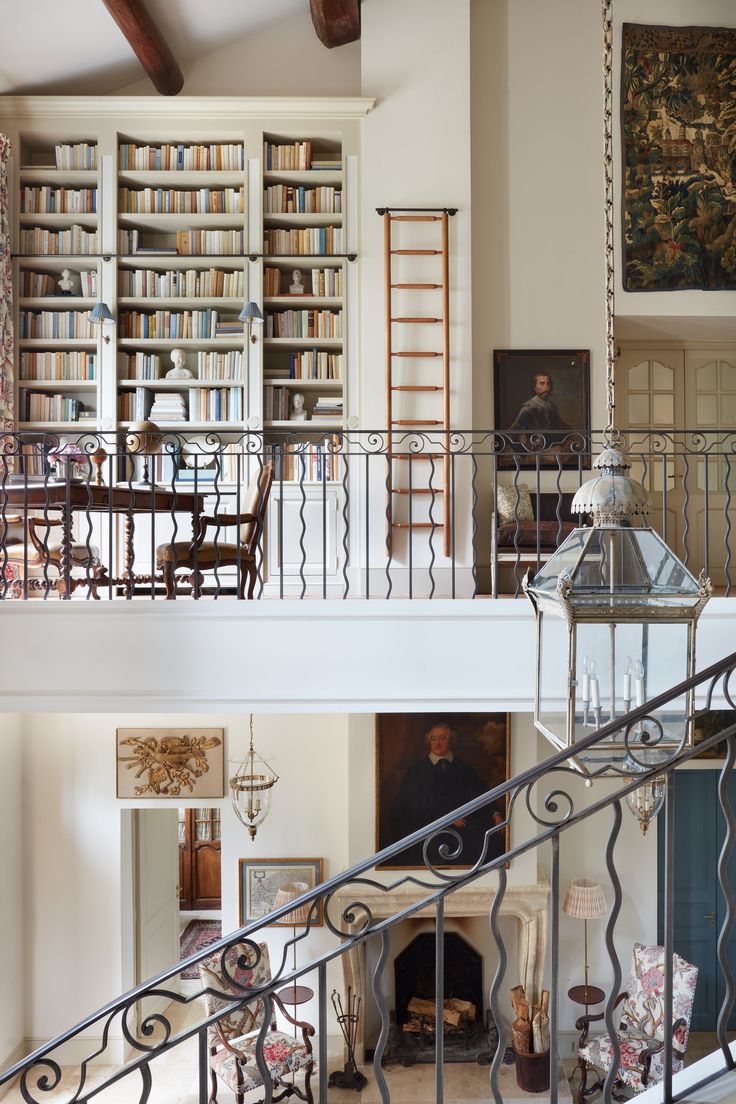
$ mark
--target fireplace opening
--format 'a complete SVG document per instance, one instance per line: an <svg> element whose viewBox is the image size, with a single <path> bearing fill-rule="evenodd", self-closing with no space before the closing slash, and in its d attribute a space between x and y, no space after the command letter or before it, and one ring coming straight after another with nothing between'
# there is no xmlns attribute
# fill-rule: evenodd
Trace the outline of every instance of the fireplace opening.
<svg viewBox="0 0 736 1104"><path fill-rule="evenodd" d="M489 1011L485 1007L483 984L483 957L458 932L447 932L444 936L444 1005L442 1029L445 1062L477 1061L481 1064L491 1063L498 1041L498 1034ZM394 959L395 1007L384 1056L384 1063L399 1062L408 1065L418 1062L433 1062L435 1058L435 1039L437 1028L435 1013L435 932L424 932L417 935Z"/></svg>

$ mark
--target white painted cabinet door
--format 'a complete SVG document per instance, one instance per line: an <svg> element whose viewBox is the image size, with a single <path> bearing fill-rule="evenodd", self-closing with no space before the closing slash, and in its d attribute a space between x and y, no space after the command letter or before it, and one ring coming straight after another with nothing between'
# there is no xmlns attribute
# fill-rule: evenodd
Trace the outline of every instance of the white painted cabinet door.
<svg viewBox="0 0 736 1104"><path fill-rule="evenodd" d="M136 825L137 906L136 913L136 979L138 984L179 961L178 816L177 809L143 809L136 812ZM160 1012L169 1002L164 998L157 998L138 1003L138 1021L155 1012ZM167 984L167 989L177 989L177 979Z"/></svg>
<svg viewBox="0 0 736 1104"><path fill-rule="evenodd" d="M269 499L267 545L268 583L278 586L282 577L287 580L291 591L295 582L300 582L302 571L311 589L324 578L333 584L337 582L343 563L341 506L342 493L337 487L328 486L323 494L321 486L305 488L307 498L303 499L300 487L274 484Z"/></svg>

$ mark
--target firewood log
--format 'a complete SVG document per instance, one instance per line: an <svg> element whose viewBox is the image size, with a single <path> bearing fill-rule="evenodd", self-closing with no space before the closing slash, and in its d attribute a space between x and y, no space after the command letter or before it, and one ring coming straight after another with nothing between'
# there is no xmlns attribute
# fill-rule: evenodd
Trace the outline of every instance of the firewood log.
<svg viewBox="0 0 736 1104"><path fill-rule="evenodd" d="M529 1054L531 1051L531 1034L532 1026L527 1019L521 1018L517 1018L512 1025L512 1045L514 1050L520 1054Z"/></svg>
<svg viewBox="0 0 736 1104"><path fill-rule="evenodd" d="M526 1001L525 991L523 985L517 985L511 989L510 994L511 1002L515 1013L519 1018L519 1001Z"/></svg>
<svg viewBox="0 0 736 1104"><path fill-rule="evenodd" d="M420 1016L435 1019L435 1002L416 997L412 997L407 1006L408 1012L416 1016ZM462 1013L447 1007L443 1009L443 1021L453 1027L457 1027L461 1021Z"/></svg>

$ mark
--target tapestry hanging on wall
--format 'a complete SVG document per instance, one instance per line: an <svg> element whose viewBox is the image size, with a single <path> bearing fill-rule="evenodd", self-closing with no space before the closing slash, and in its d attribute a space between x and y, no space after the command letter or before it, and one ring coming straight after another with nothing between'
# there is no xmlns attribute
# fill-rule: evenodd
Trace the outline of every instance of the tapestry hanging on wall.
<svg viewBox="0 0 736 1104"><path fill-rule="evenodd" d="M736 30L702 27L672 27L623 24L622 92L624 289L631 291L702 289L736 289Z"/></svg>

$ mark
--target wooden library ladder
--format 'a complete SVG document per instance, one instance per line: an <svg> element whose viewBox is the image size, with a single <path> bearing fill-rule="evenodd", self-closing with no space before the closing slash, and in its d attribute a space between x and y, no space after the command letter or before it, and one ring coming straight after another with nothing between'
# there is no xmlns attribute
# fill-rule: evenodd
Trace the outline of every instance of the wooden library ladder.
<svg viewBox="0 0 736 1104"><path fill-rule="evenodd" d="M457 213L457 208L383 208L376 208L384 223L384 255L386 322L385 330L386 352L386 385L388 454L389 458L387 520L387 549L391 553L393 530L442 528L444 536L444 555L449 557L451 548L450 469L450 381L448 220ZM431 461L431 453L423 452L415 456L394 451L394 433L413 428L421 432L436 430L441 435L444 449L442 456L443 486L415 485L410 472L407 486L394 485L393 462L403 460ZM434 325L441 327L441 349L394 351L393 326ZM439 248L395 248L392 233L395 223L436 223L440 232ZM439 258L440 270L439 282L397 282L394 278L394 258L402 256ZM395 393L432 393L441 403L437 418L417 418L395 417ZM402 359L434 360L442 358L442 384L434 382L406 384L401 376L396 382L396 370ZM435 292L441 291L441 316L404 315L399 304L402 292ZM443 501L443 521L413 521L411 499L415 496L441 496ZM409 520L397 521L394 516L394 496L407 496L409 503Z"/></svg>

